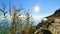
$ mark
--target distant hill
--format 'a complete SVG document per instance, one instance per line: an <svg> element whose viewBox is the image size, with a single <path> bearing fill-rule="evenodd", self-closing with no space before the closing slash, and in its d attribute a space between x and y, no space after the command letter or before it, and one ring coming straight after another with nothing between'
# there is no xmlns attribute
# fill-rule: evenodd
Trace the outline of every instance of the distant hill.
<svg viewBox="0 0 60 34"><path fill-rule="evenodd" d="M52 17L56 17L60 16L60 7L59 9L55 11L52 15L45 17L47 18Z"/></svg>

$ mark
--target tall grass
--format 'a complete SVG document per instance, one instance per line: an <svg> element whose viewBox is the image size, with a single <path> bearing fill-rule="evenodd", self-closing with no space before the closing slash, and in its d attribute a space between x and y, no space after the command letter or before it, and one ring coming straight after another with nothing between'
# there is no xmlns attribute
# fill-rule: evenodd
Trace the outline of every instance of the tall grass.
<svg viewBox="0 0 60 34"><path fill-rule="evenodd" d="M1 29L0 29L0 34L35 34L35 32L39 30L40 31L41 29L39 28L39 29L37 29L35 28L36 26L34 25L34 20L33 20L32 15L30 15L29 11L26 12L25 10L23 10L23 8L20 7L20 8L17 8L14 4L13 8L11 8L12 6L11 6L11 3L9 2L10 5L9 6L9 11L8 12L6 11L6 5L2 2L2 9L0 9L0 10L3 13L3 17L4 19L2 20L4 24L3 24L3 26L0 26ZM8 20L9 18L11 19L11 24L7 25L8 23L10 23ZM24 11L24 16L23 13L21 13L22 10ZM45 24L45 22L42 20L42 23ZM8 18L8 16L6 16L8 14L9 15L9 18ZM8 14L8 12L10 13ZM13 13L12 13L13 12ZM21 15L22 15L22 16ZM1 17L1 16L0 16ZM2 18L1 18L2 19ZM10 26L9 25L10 25ZM9 26L9 27L8 27ZM2 27L2 28L1 27ZM43 28L42 28L43 29ZM2 29L2 30L1 30Z"/></svg>

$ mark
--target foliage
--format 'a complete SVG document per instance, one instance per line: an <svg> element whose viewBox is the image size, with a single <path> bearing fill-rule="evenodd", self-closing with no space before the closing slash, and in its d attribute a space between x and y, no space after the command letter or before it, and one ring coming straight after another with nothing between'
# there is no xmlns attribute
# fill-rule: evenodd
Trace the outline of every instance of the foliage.
<svg viewBox="0 0 60 34"><path fill-rule="evenodd" d="M29 11L25 11L24 8L19 7L18 9L14 4L13 8L11 8L12 6L11 6L11 3L9 2L10 5L9 5L9 11L6 11L6 5L2 2L2 9L0 9L0 12L2 12L3 14L0 13L0 17L3 17L3 18L0 18L0 20L2 22L2 27L0 22L0 34L42 34L42 33L45 33L46 30L48 30L49 31L48 27L49 28L49 25L51 25L52 22L49 22L48 20L45 21L42 19L41 23L40 23L36 26L34 25L34 21L32 17L32 15L30 15ZM24 11L24 13L21 13L22 10ZM2 14L3 16L1 16ZM9 20L9 18L11 19ZM12 13L12 12L14 12ZM9 21L11 21L9 22ZM10 23L12 23L10 24ZM9 26L9 25L11 25ZM60 11L60 10L59 11ZM2 20L1 19L2 19ZM43 31L42 31L43 30Z"/></svg>
<svg viewBox="0 0 60 34"><path fill-rule="evenodd" d="M3 13L3 17L4 19L2 20L3 22L2 23L4 24L2 26L0 26L0 34L18 34L19 33L19 34L23 34L24 33L24 34L29 34L30 33L30 34L33 34L35 30L35 25L34 25L34 22L32 16L30 16L29 12L28 13L26 12L26 13L24 13L25 16L21 16L21 15L24 15L20 13L24 9L20 7L20 8L16 8L16 6L14 5L13 8L11 8L11 6L9 6L9 11L7 12L5 9L6 7L4 3L2 3L2 7L3 7L3 9L0 9L0 11ZM11 13L12 12L12 10L14 10L14 12L13 13ZM9 18L11 19L9 23L9 20L8 20ZM10 5L12 4L9 1ZM9 12L10 14L7 13ZM1 18L2 16L0 16ZM24 23L23 21L25 21ZM11 22L11 24L9 24ZM11 10L11 9L13 9ZM23 17L25 17L23 18ZM1 30L1 29L3 29ZM7 15L8 14L8 15ZM9 15L9 16L8 15ZM1 19L2 19L2 18ZM24 19L24 20L23 20ZM8 25L9 24L9 25ZM10 26L9 26L10 25Z"/></svg>

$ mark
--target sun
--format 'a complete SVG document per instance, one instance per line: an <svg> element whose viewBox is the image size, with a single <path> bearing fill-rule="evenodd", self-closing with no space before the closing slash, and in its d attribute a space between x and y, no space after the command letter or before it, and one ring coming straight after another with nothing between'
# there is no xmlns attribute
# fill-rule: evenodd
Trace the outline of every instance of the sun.
<svg viewBox="0 0 60 34"><path fill-rule="evenodd" d="M39 6L35 6L34 9L35 12L39 12L39 8L40 10Z"/></svg>

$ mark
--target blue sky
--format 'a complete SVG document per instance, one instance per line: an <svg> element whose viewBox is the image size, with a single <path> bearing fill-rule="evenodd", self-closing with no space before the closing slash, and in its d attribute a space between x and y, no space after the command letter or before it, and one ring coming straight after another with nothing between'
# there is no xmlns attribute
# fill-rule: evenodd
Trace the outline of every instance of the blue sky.
<svg viewBox="0 0 60 34"><path fill-rule="evenodd" d="M20 7L22 3L23 4L23 8L26 10L28 10L29 9L31 13L31 14L36 15L40 15L45 16L53 14L56 9L60 8L60 0L7 0L3 0L7 7L6 9L8 10L9 6L9 1L10 1L13 6L15 4L17 7L18 9L19 5ZM40 11L36 13L35 11L34 13L34 8L35 6L39 6L40 7ZM0 0L0 1L0 9L2 6L1 4L2 0Z"/></svg>
<svg viewBox="0 0 60 34"><path fill-rule="evenodd" d="M50 15L54 13L55 11L56 10L60 8L60 0L3 0L7 7L6 8L7 11L9 7L9 1L10 1L12 5L16 5L18 9L19 5L20 7L22 3L23 4L23 8L26 10L28 10L29 9L31 14L34 16L45 16L43 17ZM35 6L39 6L40 10L39 12L35 12L34 9ZM2 0L0 0L0 8L2 8L2 5L1 4Z"/></svg>

